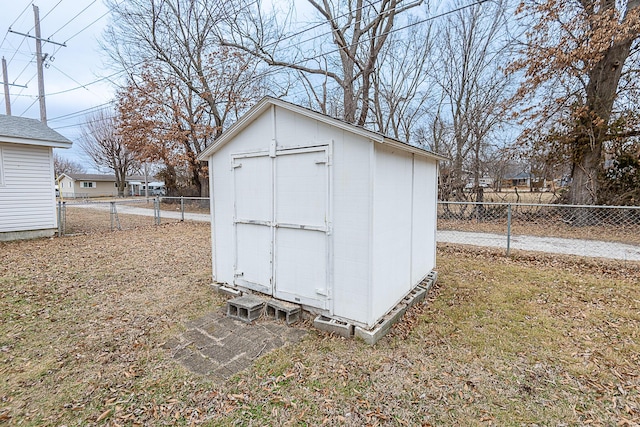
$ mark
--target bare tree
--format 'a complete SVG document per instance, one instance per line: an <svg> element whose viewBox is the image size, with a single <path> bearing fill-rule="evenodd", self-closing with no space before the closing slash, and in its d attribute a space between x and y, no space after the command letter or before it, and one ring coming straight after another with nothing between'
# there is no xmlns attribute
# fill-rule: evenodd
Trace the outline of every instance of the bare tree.
<svg viewBox="0 0 640 427"><path fill-rule="evenodd" d="M434 42L432 35L432 26L430 22L417 26L415 18L409 18L406 31L393 33L389 35L388 43L381 50L378 62L379 71L372 75L373 89L373 110L377 131L404 141L414 141L418 136L416 127L427 114L432 104L433 94L431 90L432 83L427 69Z"/></svg>
<svg viewBox="0 0 640 427"><path fill-rule="evenodd" d="M449 194L461 199L466 182L466 177L471 174L474 184L473 188L478 201L482 200L483 190L479 185L483 172L484 160L492 146L494 135L504 121L505 105L511 95L512 77L504 73L512 44L507 35L507 23L504 2L501 1L462 9L442 21L438 31L440 35L432 68L434 80L440 89L442 96L434 119L441 127L444 122L450 128L449 139L441 142L452 161L446 185Z"/></svg>
<svg viewBox="0 0 640 427"><path fill-rule="evenodd" d="M123 1L106 0L114 18L105 33L103 48L115 63L125 68L130 74L128 83L140 77L144 66L155 63L154 70L185 85L188 91L203 100L209 114L213 119L214 129L213 136L217 137L229 120L237 117L238 113L246 108L246 96L237 96L249 92L254 99L262 95L256 84L245 86L248 81L259 81L260 76L256 69L257 61L252 57L241 55L228 48L222 53L215 30L222 25L222 20L234 15L235 2L219 0L137 0ZM227 74L231 68L234 76Z"/></svg>
<svg viewBox="0 0 640 427"><path fill-rule="evenodd" d="M88 115L85 120L85 124L81 132L79 145L100 171L106 169L114 172L119 197L123 197L125 192L126 182L126 177L132 170L136 164L133 153L126 146L117 131L118 125L116 117L111 111L103 109Z"/></svg>
<svg viewBox="0 0 640 427"><path fill-rule="evenodd" d="M258 2L251 13L243 13L244 20L235 17L232 23L232 31L223 43L252 53L272 67L282 67L302 73L310 99L318 104L318 108L325 113L336 113L347 122L363 126L367 123L369 113L375 106L372 96L375 77L379 72L381 54L388 41L397 19L411 9L423 4L421 0L404 4L401 0L383 0L379 2L370 2L363 0L340 1L336 0L307 0L319 17L318 27L329 32L304 41L295 26L290 25L288 14L282 23L278 21L276 13L266 14ZM340 102L337 109L332 108L334 97L334 87L340 91Z"/></svg>
<svg viewBox="0 0 640 427"><path fill-rule="evenodd" d="M56 178L63 174L68 174L85 173L86 169L81 163L68 159L61 157L58 153L54 152L53 158L54 166L54 174Z"/></svg>
<svg viewBox="0 0 640 427"><path fill-rule="evenodd" d="M121 119L119 130L127 145L141 161L160 162L164 165L165 183L170 194L178 193L177 171L186 168L189 172L188 187L195 188L195 194L205 197L207 188L207 175L205 165L196 158L214 138L218 130L214 117L208 113L208 104L187 85L177 78L163 74L158 64L148 64L138 78L133 79L118 93L118 107ZM228 94L235 97L234 104L248 104L250 100L242 97L248 91L241 86L245 81L239 77L244 71L242 62L236 59L226 62L225 71L210 86L217 88L239 88ZM224 61L230 57L221 53L218 58Z"/></svg>

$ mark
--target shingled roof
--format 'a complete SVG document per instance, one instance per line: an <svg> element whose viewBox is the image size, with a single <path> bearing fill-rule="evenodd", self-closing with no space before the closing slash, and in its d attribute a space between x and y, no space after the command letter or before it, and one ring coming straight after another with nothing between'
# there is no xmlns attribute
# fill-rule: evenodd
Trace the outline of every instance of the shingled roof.
<svg viewBox="0 0 640 427"><path fill-rule="evenodd" d="M70 148L72 144L71 141L46 125L35 119L14 116L0 115L0 142L19 143L31 145L41 145L59 148Z"/></svg>

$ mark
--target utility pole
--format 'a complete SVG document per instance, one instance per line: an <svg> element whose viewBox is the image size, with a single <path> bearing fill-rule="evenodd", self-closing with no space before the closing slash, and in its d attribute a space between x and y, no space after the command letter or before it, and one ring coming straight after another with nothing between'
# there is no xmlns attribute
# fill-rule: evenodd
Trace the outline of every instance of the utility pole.
<svg viewBox="0 0 640 427"><path fill-rule="evenodd" d="M43 63L44 59L42 54L41 35L39 13L39 8L34 3L33 6L35 25L36 47L37 64L38 82L38 87L40 111L40 119L43 124L47 124L45 97L44 82Z"/></svg>
<svg viewBox="0 0 640 427"><path fill-rule="evenodd" d="M46 125L47 123L45 97L43 67L44 63L48 54L42 55L42 42L40 26L39 9L36 5L33 5L35 28L35 36L15 31L9 28L8 32L13 33L27 37L32 38L36 40L36 53L38 81L38 86L40 109L41 122ZM61 46L66 47L66 43L59 43L46 39L45 42ZM5 94L9 93L5 86ZM4 80L7 84L7 79L5 76Z"/></svg>
<svg viewBox="0 0 640 427"><path fill-rule="evenodd" d="M27 85L20 85L9 83L7 70L7 66L5 58L3 56L2 61L3 83L4 89L5 103L6 115L11 115L11 104L10 99L9 86L14 86L18 87L27 88Z"/></svg>
<svg viewBox="0 0 640 427"><path fill-rule="evenodd" d="M9 91L9 86L7 72L7 66L6 61L4 57L2 57L2 63L3 81L4 87L5 103L6 115L11 116L11 107Z"/></svg>

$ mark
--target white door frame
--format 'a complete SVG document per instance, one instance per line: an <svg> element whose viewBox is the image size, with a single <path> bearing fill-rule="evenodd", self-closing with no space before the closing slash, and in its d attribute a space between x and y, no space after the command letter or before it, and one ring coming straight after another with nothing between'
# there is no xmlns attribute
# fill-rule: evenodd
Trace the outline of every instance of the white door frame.
<svg viewBox="0 0 640 427"><path fill-rule="evenodd" d="M333 250L332 227L333 206L332 199L333 192L332 165L332 157L333 141L328 141L323 143L279 149L271 153L265 150L233 154L231 156L231 165L233 173L233 212L234 240L233 244L234 256L234 284L261 292L293 302L311 306L329 311L329 315L333 313L332 287L333 283ZM326 217L325 224L321 226L314 225L279 223L276 218L276 179L277 157L302 153L322 152L326 152L324 162L327 168L326 179ZM278 292L276 264L276 230L279 228L300 229L325 233L326 239L326 250L325 259L326 279L325 288L317 290L319 299L300 298L286 293ZM237 186L235 169L242 166L241 159L254 157L271 157L271 174L270 178L271 194L271 218L267 220L257 220L249 218L238 218L236 207ZM242 278L243 272L239 270L238 261L238 239L237 224L249 224L269 227L271 231L270 253L271 273L270 283L259 286L246 281Z"/></svg>

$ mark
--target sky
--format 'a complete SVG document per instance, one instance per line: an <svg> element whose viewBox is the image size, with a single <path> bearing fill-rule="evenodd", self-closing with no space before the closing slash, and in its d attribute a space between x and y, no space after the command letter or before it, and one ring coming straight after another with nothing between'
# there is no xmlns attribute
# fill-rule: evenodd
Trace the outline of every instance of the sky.
<svg viewBox="0 0 640 427"><path fill-rule="evenodd" d="M69 150L55 150L61 156L81 163L91 172L92 166L76 144L86 113L111 101L114 95L113 88L106 77L117 78L104 63L104 55L100 52L99 39L110 18L108 10L101 0L0 0L0 56L6 58L9 83L28 87L9 86L12 115L40 119L35 40L9 31L14 31L35 36L33 4L38 7L41 24L41 37L59 43L65 43L66 47L50 43L43 43L42 52L47 55L44 72L44 81L48 126L74 142L75 147ZM0 105L0 114L6 114L3 93Z"/></svg>

